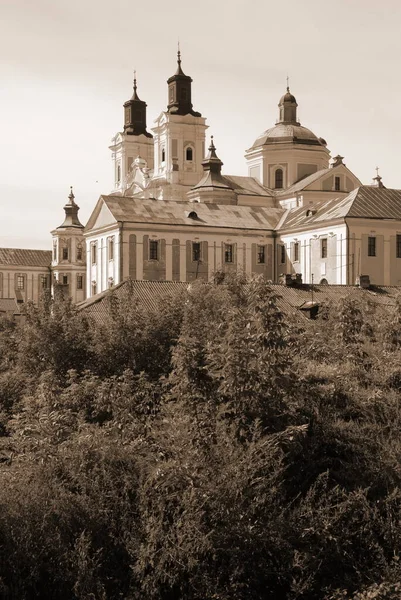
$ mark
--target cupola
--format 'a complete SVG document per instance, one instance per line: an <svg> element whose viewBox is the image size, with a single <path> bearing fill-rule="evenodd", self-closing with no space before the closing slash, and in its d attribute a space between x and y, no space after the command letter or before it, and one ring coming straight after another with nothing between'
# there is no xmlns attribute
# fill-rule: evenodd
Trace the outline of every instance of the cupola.
<svg viewBox="0 0 401 600"><path fill-rule="evenodd" d="M287 92L282 96L278 105L280 110L279 115L279 123L287 124L300 125L297 121L297 107L298 105L294 96L290 92L289 86L287 88Z"/></svg>
<svg viewBox="0 0 401 600"><path fill-rule="evenodd" d="M177 69L175 74L167 80L168 86L168 101L167 112L171 114L182 115L190 114L196 117L200 117L201 113L194 111L191 99L191 89L192 77L185 75L181 67L181 54L178 48L177 59Z"/></svg>
<svg viewBox="0 0 401 600"><path fill-rule="evenodd" d="M133 94L130 100L124 103L124 132L128 135L144 135L149 138L153 137L151 133L147 132L146 111L147 104L138 97L137 90L137 85L136 72L134 72L134 81Z"/></svg>
<svg viewBox="0 0 401 600"><path fill-rule="evenodd" d="M75 197L73 193L73 189L71 185L70 189L70 193L68 197L68 200L64 207L65 214L65 218L63 224L56 229L66 228L68 227L81 228L85 227L80 223L78 216L79 206L75 202Z"/></svg>

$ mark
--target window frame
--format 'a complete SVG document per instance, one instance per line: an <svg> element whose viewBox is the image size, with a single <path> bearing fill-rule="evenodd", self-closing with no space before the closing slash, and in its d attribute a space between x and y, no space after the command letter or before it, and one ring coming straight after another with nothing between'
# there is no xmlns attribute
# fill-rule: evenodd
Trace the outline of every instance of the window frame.
<svg viewBox="0 0 401 600"><path fill-rule="evenodd" d="M334 191L341 191L341 177L339 176L335 176L334 179Z"/></svg>
<svg viewBox="0 0 401 600"><path fill-rule="evenodd" d="M26 286L25 283L25 275L23 274L17 274L16 277L17 278L16 285L16 289L19 291L25 291Z"/></svg>
<svg viewBox="0 0 401 600"><path fill-rule="evenodd" d="M234 262L234 244L229 243L225 243L224 246L224 263L227 264L233 264Z"/></svg>
<svg viewBox="0 0 401 600"><path fill-rule="evenodd" d="M43 274L41 274L40 277L40 286L42 290L48 289L48 276Z"/></svg>
<svg viewBox="0 0 401 600"><path fill-rule="evenodd" d="M376 257L377 255L377 249L376 240L376 236L370 235L368 237L368 257Z"/></svg>
<svg viewBox="0 0 401 600"><path fill-rule="evenodd" d="M202 246L200 242L192 242L192 262L200 262L202 258L201 256L202 250Z"/></svg>
<svg viewBox="0 0 401 600"><path fill-rule="evenodd" d="M97 242L92 242L91 245L91 265L96 265L97 263Z"/></svg>
<svg viewBox="0 0 401 600"><path fill-rule="evenodd" d="M284 172L282 168L277 168L274 173L274 189L284 189ZM281 182L281 185L277 185L278 181Z"/></svg>
<svg viewBox="0 0 401 600"><path fill-rule="evenodd" d="M64 245L62 248L62 260L64 261L68 261L69 257L69 253L68 250L69 250L67 245Z"/></svg>
<svg viewBox="0 0 401 600"><path fill-rule="evenodd" d="M286 264L287 260L286 250L286 246L285 244L281 244L281 249L280 264Z"/></svg>
<svg viewBox="0 0 401 600"><path fill-rule="evenodd" d="M83 290L83 282L84 278L82 274L77 274L76 277L76 289L79 290Z"/></svg>
<svg viewBox="0 0 401 600"><path fill-rule="evenodd" d="M321 239L321 257L322 259L326 259L328 256L328 238L326 237L322 238Z"/></svg>
<svg viewBox="0 0 401 600"><path fill-rule="evenodd" d="M194 158L194 149L191 145L187 145L185 149L185 161L188 162L193 162ZM188 153L190 152L191 154L191 158L188 158Z"/></svg>
<svg viewBox="0 0 401 600"><path fill-rule="evenodd" d="M115 247L115 240L114 236L110 236L107 240L108 248L107 247L108 257L108 261L114 261Z"/></svg>
<svg viewBox="0 0 401 600"><path fill-rule="evenodd" d="M257 244L256 252L257 264L266 264L266 245L261 244Z"/></svg>
<svg viewBox="0 0 401 600"><path fill-rule="evenodd" d="M396 258L401 258L401 234L396 234Z"/></svg>
<svg viewBox="0 0 401 600"><path fill-rule="evenodd" d="M159 261L159 240L149 240L149 260L154 261Z"/></svg>
<svg viewBox="0 0 401 600"><path fill-rule="evenodd" d="M76 249L76 260L78 261L82 261L83 259L83 250L82 245L78 245Z"/></svg>
<svg viewBox="0 0 401 600"><path fill-rule="evenodd" d="M298 242L293 242L293 262L300 262L300 242L296 241Z"/></svg>

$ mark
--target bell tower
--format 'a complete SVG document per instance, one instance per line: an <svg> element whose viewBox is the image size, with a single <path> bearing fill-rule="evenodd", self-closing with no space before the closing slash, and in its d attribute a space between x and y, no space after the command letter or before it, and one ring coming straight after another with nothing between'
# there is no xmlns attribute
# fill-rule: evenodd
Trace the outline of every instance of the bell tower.
<svg viewBox="0 0 401 600"><path fill-rule="evenodd" d="M111 150L114 170L114 188L112 193L123 193L127 186L128 177L132 169L132 164L135 158L139 155L145 160L149 168L153 169L153 135L147 131L146 110L147 104L139 98L137 91L137 83L136 72L134 72L133 94L130 100L124 102L124 119L123 132L119 132L112 140Z"/></svg>
<svg viewBox="0 0 401 600"><path fill-rule="evenodd" d="M206 119L198 112L193 109L192 98L192 78L183 72L181 64L181 52L178 48L177 59L177 69L174 75L167 80L168 88L168 101L167 110L162 113L155 122L156 126L152 130L155 136L154 141L154 179L159 179L171 184L177 184L193 186L200 180L203 174L202 162L205 154L205 141Z"/></svg>
<svg viewBox="0 0 401 600"><path fill-rule="evenodd" d="M78 216L79 207L75 202L75 197L71 186L67 202L64 206L65 217L63 223L52 232L53 244L52 265L53 281L63 286L65 293L72 298L73 302L79 302L85 300L85 286L86 258L85 241L83 235L84 226L81 223Z"/></svg>

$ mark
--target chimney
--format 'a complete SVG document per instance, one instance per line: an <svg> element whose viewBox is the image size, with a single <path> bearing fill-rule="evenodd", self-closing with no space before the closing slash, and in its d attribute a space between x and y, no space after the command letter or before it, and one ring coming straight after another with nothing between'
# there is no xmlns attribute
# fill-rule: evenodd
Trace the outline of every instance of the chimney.
<svg viewBox="0 0 401 600"><path fill-rule="evenodd" d="M369 275L360 275L356 280L356 285L360 287L362 289L369 289L370 285L370 279Z"/></svg>

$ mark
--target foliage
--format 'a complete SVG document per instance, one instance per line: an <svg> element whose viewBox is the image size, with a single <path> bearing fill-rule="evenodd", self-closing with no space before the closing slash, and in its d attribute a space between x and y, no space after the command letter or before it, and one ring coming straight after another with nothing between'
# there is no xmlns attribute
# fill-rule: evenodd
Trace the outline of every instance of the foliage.
<svg viewBox="0 0 401 600"><path fill-rule="evenodd" d="M400 306L376 308L350 296L326 308L319 320L302 322L280 311L280 301L264 281L218 276L216 285L192 284L186 293L163 299L156 310L137 305L129 285L126 296L110 296L102 320L94 320L59 294L36 307L28 304L23 322L0 321L0 597L7 599L48 599L249 600L341 600L394 600L400 598L401 507Z"/></svg>

